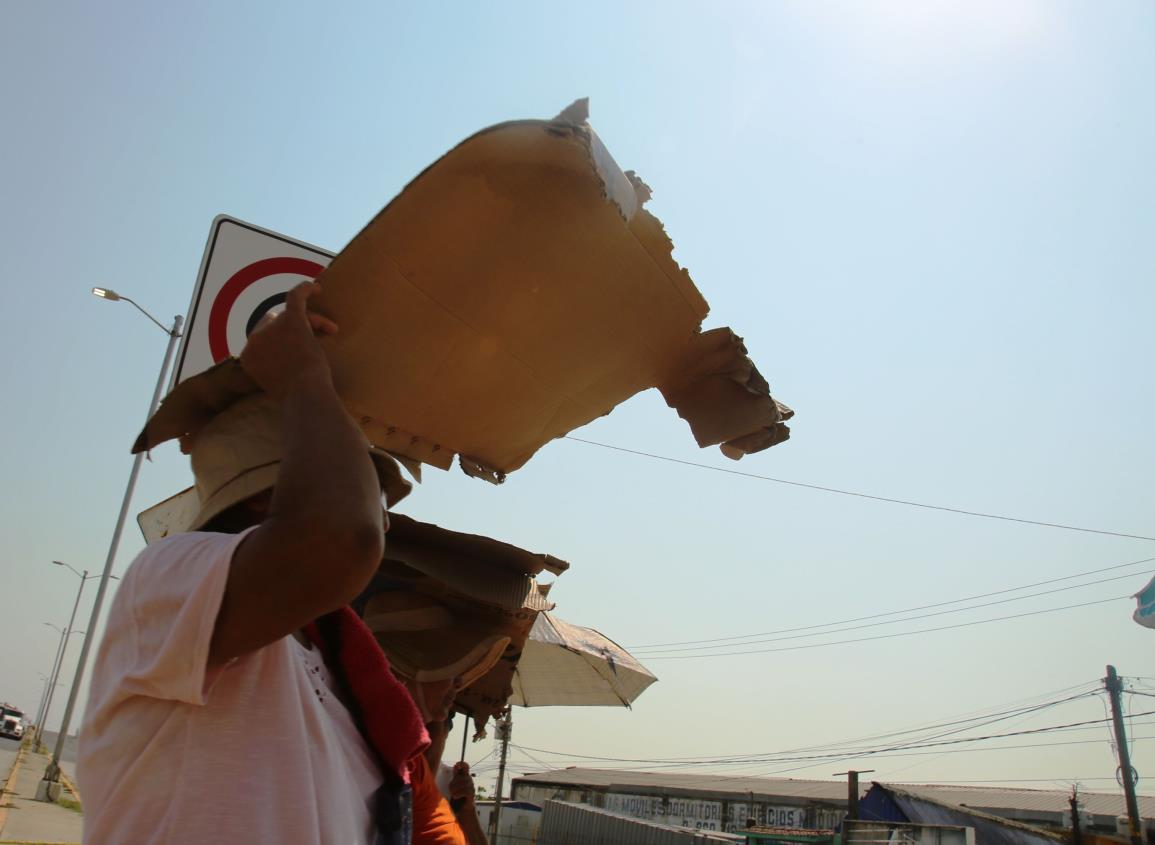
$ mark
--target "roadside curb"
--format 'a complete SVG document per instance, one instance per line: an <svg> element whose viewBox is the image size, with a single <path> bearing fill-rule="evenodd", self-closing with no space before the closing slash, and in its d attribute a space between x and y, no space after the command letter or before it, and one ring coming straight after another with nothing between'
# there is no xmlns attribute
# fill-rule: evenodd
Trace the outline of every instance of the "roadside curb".
<svg viewBox="0 0 1155 845"><path fill-rule="evenodd" d="M75 801L83 806L83 803L79 792L75 784L62 769L59 774L60 782L65 787L72 796ZM0 845L6 845L8 844L0 840Z"/></svg>
<svg viewBox="0 0 1155 845"><path fill-rule="evenodd" d="M2 792L0 792L0 831L2 831L8 816L8 804L10 800L9 796L14 795L14 787L16 779L19 773L26 754L26 749L22 746L19 750L5 781Z"/></svg>

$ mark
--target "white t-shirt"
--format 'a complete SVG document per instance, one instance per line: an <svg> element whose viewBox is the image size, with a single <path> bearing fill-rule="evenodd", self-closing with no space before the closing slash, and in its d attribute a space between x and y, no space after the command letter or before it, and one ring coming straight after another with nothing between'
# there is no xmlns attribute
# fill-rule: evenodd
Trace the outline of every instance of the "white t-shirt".
<svg viewBox="0 0 1155 845"><path fill-rule="evenodd" d="M440 762L436 773L435 780L438 790L446 799L450 799L450 785L454 774L454 770L452 766L444 762Z"/></svg>
<svg viewBox="0 0 1155 845"><path fill-rule="evenodd" d="M77 778L85 809L84 842L94 845L249 843L256 845L359 845L373 842L372 798L383 779L375 760L344 705L337 699L320 653L288 637L210 671L205 666L233 552L244 535L202 533L177 534L146 548L126 572L109 613L106 631L94 665L86 717L80 733Z"/></svg>

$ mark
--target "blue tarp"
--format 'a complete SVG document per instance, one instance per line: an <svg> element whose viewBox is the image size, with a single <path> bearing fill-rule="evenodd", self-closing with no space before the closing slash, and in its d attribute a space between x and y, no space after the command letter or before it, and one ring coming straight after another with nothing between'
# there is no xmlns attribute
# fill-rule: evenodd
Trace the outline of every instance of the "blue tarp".
<svg viewBox="0 0 1155 845"><path fill-rule="evenodd" d="M901 823L912 821L905 814L886 789L875 783L859 803L859 818L864 821L879 821Z"/></svg>
<svg viewBox="0 0 1155 845"><path fill-rule="evenodd" d="M875 783L861 801L859 807L859 816L863 821L908 822L915 824L959 826L974 828L976 845L1054 845L1065 840L1060 835L977 811L924 799L901 790Z"/></svg>

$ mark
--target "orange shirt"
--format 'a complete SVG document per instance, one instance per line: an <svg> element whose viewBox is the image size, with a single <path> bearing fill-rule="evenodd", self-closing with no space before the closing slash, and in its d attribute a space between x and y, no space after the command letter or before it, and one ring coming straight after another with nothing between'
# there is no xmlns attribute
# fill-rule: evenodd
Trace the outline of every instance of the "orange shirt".
<svg viewBox="0 0 1155 845"><path fill-rule="evenodd" d="M467 845L467 840L448 802L438 790L435 777L422 753L409 763L412 795L413 833L412 845Z"/></svg>

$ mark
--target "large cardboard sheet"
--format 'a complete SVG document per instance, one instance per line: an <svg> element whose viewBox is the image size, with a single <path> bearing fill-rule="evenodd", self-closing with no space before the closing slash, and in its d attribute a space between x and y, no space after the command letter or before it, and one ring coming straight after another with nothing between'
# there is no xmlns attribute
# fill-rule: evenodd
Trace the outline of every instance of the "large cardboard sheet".
<svg viewBox="0 0 1155 845"><path fill-rule="evenodd" d="M732 458L785 441L790 410L774 400L741 341L729 328L701 331L709 306L690 278L671 257L672 244L659 221L642 207L651 192L636 175L621 170L586 121L586 103L579 101L553 120L518 121L494 126L468 138L419 175L342 250L318 279L323 289L315 307L338 322L340 333L324 340L340 394L375 445L402 456L447 469L456 455L467 472L496 482L523 465L545 444L607 413L637 392L655 387L689 424L699 446L718 445ZM188 432L247 386L235 363L227 363L185 383L168 398L137 444L140 449Z"/></svg>

